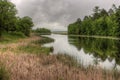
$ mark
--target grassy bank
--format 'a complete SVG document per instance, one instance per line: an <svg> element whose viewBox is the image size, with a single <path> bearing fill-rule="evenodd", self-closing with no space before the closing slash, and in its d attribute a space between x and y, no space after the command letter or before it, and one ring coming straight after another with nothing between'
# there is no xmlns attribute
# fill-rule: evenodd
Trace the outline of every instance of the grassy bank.
<svg viewBox="0 0 120 80"><path fill-rule="evenodd" d="M39 40L37 41L35 41L27 45L21 46L18 47L17 50L18 53L24 53L35 54L39 55L40 54L45 54L49 55L50 51L51 53L51 48L49 48L41 47L41 46L40 42L38 45Z"/></svg>
<svg viewBox="0 0 120 80"><path fill-rule="evenodd" d="M16 42L20 39L26 38L26 37L23 33L19 32L8 32L10 33L4 32L1 38L0 39L0 44L8 44L9 43Z"/></svg>
<svg viewBox="0 0 120 80"><path fill-rule="evenodd" d="M34 42L36 44L42 45L43 44L54 42L54 39L47 37L39 36L43 38L42 39Z"/></svg>
<svg viewBox="0 0 120 80"><path fill-rule="evenodd" d="M22 45L22 46L20 46L17 48L19 54L19 52L23 52L23 53L30 53L30 54L49 54L50 52L52 52L52 48L41 47L42 46L42 44L53 42L55 40L47 37L42 37L42 36L40 36L42 38L31 42L29 44L25 45L24 46ZM39 37L39 36L38 36Z"/></svg>
<svg viewBox="0 0 120 80"><path fill-rule="evenodd" d="M51 53L51 48L40 47L42 46L40 45L47 43L55 41L54 40L50 38L46 37L44 37L32 34L32 35L29 40L29 37L24 36L22 33L15 32L13 33L4 33L1 39L0 38L0 43L2 47L0 48L1 52L5 52L9 50L10 51L14 52L15 53L23 53L38 54L43 54L41 53L45 54L49 54L50 51ZM8 44L6 46L3 44Z"/></svg>
<svg viewBox="0 0 120 80"><path fill-rule="evenodd" d="M14 55L15 58L15 54L17 58L17 55L25 54L26 55L28 54L29 55L33 54L34 55L46 54L44 55L48 54L47 55L51 52L51 48L47 48L43 47L40 46L44 43L55 41L54 40L46 37L42 37L38 36L32 34L31 37L27 37L20 33L19 33L13 32L15 33L4 33L1 39L0 40L0 45L1 43L0 48L0 53L1 57L0 62L1 62L5 63L2 65L0 63L0 80L9 80L11 75L8 74L12 72L10 70L10 72L6 69L6 65L8 67L8 62L9 62L7 57L9 57L6 55L12 56L10 55ZM6 56L1 56L5 54ZM11 65L14 63L9 64ZM4 61L7 61L7 64L6 62ZM4 64L5 64L5 66L3 66ZM3 59L4 58L6 59Z"/></svg>

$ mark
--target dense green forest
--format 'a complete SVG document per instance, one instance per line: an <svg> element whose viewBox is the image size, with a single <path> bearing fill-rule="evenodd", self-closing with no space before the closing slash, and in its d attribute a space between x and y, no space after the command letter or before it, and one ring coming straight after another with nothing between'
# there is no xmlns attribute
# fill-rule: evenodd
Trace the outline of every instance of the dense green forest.
<svg viewBox="0 0 120 80"><path fill-rule="evenodd" d="M97 6L92 10L94 11L92 15L87 16L86 15L82 21L79 17L76 22L73 23L68 26L68 34L72 34L83 35L92 35L107 36L115 36L119 37L120 35L120 6L118 7L117 8L114 4L112 7L112 8L107 11L105 9L101 9Z"/></svg>
<svg viewBox="0 0 120 80"><path fill-rule="evenodd" d="M31 35L30 34L31 29L33 26L34 25L32 19L30 17L26 16L22 18L21 19L18 15L17 17L17 11L15 5L8 0L0 0L0 37L2 37L2 35L4 32L11 33L11 32L22 33L27 36Z"/></svg>

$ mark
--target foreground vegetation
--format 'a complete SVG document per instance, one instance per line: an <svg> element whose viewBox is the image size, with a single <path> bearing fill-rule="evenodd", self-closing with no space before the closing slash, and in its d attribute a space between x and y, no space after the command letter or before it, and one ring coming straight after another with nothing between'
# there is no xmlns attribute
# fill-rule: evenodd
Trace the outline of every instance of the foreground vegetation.
<svg viewBox="0 0 120 80"><path fill-rule="evenodd" d="M5 64L0 64L0 80L10 80L10 75L8 71L4 65Z"/></svg>
<svg viewBox="0 0 120 80"><path fill-rule="evenodd" d="M113 7L107 11L105 9L101 9L97 6L92 10L94 11L93 15L85 16L83 20L82 21L79 17L76 22L73 23L68 26L68 34L84 35L92 35L107 36L112 36L119 37L120 35L120 7L116 7L114 4Z"/></svg>
<svg viewBox="0 0 120 80"><path fill-rule="evenodd" d="M46 41L51 42L55 40L48 38L44 37L42 38L41 36L41 42L39 42L40 40L40 36L35 36L34 34L30 35L33 37L27 37L23 35L25 34L19 33L14 33L16 32L12 33L13 32L9 33L4 33L3 36L4 39L1 39L0 44L1 44L0 49L0 55L2 56L0 60L0 62L1 62L6 66L0 65L0 80L9 80L9 79L11 80L11 76L10 78L11 75L8 69L5 68L8 68L8 64L7 66L4 61L9 60L7 59L2 59L7 57L7 55L3 57L2 54L8 54L10 57L11 53L10 55L11 51L13 56L15 52L16 55L21 55L21 53L23 54L27 54L32 55L30 54L37 55L47 55L51 52L51 48L49 48L41 47L42 43L46 43L48 42ZM11 64L12 66L12 63Z"/></svg>

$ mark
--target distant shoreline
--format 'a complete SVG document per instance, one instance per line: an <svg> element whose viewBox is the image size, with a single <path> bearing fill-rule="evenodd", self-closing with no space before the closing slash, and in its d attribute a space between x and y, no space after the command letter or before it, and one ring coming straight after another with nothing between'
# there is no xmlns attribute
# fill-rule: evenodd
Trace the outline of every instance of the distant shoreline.
<svg viewBox="0 0 120 80"><path fill-rule="evenodd" d="M91 35L69 35L67 36L72 36L81 37L85 37L94 38L98 38L109 39L120 40L120 38L116 37L108 36L103 36Z"/></svg>

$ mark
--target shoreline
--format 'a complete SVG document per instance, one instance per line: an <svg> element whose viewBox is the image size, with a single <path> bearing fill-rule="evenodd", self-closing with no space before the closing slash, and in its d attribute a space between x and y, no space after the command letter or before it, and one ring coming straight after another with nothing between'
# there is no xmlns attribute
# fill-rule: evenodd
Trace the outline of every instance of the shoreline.
<svg viewBox="0 0 120 80"><path fill-rule="evenodd" d="M92 36L88 35L69 35L67 36L71 36L76 37L74 36L79 37L85 37L92 38L96 38L109 39L120 40L120 38L116 37L108 36L98 36L92 35L94 36L90 35Z"/></svg>

